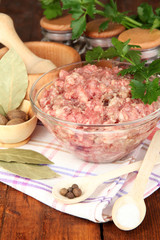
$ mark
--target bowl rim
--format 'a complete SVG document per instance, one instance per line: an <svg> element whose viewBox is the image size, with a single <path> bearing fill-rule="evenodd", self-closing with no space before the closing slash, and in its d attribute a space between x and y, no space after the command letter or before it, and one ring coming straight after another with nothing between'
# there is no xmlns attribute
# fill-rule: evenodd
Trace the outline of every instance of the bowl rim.
<svg viewBox="0 0 160 240"><path fill-rule="evenodd" d="M29 96L31 103L31 104L36 110L38 112L45 118L49 119L51 121L55 120L54 121L68 125L73 126L91 128L102 128L113 127L130 126L134 124L138 124L138 123L143 125L145 120L145 123L159 116L160 114L160 108L142 118L135 119L135 120L118 123L104 124L84 124L68 121L52 116L42 111L35 103L32 97L34 89L39 80L49 73L59 71L65 67L73 66L74 65L76 66L80 64L86 64L84 63L91 64L86 61L78 61L80 62L76 62L64 65L51 70L43 74L39 77L37 79L33 84L30 91ZM126 62L122 62L110 59L106 60L105 59L103 60L98 60L92 61L92 63L97 62L107 61L113 63L117 63L117 64L121 63L122 64L128 65L130 64ZM44 87L52 83L54 81L52 80L46 84L45 85Z"/></svg>

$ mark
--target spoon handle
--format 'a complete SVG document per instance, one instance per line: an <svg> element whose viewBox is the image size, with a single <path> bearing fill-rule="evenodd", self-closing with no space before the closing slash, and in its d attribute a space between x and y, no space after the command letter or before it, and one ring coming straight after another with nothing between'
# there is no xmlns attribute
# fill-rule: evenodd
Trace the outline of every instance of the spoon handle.
<svg viewBox="0 0 160 240"><path fill-rule="evenodd" d="M55 66L51 61L44 59L41 58L37 56L31 51L26 46L22 41L16 32L13 21L10 16L6 15L8 14L0 13L0 43L9 48L14 48L21 57L23 60L26 66L28 74L29 73L39 73L48 71L54 68ZM42 72L42 66L44 70ZM41 64L39 67L39 63ZM33 68L34 66L35 70ZM42 61L42 65L41 63Z"/></svg>
<svg viewBox="0 0 160 240"><path fill-rule="evenodd" d="M30 61L35 60L35 55L26 47L17 34L14 27L13 21L8 15L1 13L0 14L0 42L4 45L9 48L14 48L20 55L28 68L27 70L29 71L29 68L32 63L30 65ZM36 58L37 60L37 57Z"/></svg>
<svg viewBox="0 0 160 240"><path fill-rule="evenodd" d="M138 173L136 179L135 179L133 187L130 193L134 198L138 199L142 199L144 195L145 189L150 175L153 168L153 167L158 160L158 159L160 156L160 130L155 133L151 142L148 149Z"/></svg>

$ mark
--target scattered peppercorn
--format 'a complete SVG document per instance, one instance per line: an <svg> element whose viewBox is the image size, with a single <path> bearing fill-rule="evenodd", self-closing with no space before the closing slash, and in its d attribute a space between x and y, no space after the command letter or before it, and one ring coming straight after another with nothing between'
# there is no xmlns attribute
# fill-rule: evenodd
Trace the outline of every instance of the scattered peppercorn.
<svg viewBox="0 0 160 240"><path fill-rule="evenodd" d="M73 184L72 186L68 188L64 188L60 189L60 193L61 195L66 197L70 199L74 199L73 198L81 196L82 192L78 185L77 184Z"/></svg>
<svg viewBox="0 0 160 240"><path fill-rule="evenodd" d="M78 185L77 184L73 184L72 187L73 188L78 188Z"/></svg>
<svg viewBox="0 0 160 240"><path fill-rule="evenodd" d="M73 192L70 191L68 192L67 193L65 196L70 199L76 198L75 197L73 193Z"/></svg>
<svg viewBox="0 0 160 240"><path fill-rule="evenodd" d="M60 194L64 196L67 194L68 190L66 188L62 188L60 191Z"/></svg>
<svg viewBox="0 0 160 240"><path fill-rule="evenodd" d="M77 188L74 188L73 191L74 196L77 197L81 196L82 192L81 189Z"/></svg>

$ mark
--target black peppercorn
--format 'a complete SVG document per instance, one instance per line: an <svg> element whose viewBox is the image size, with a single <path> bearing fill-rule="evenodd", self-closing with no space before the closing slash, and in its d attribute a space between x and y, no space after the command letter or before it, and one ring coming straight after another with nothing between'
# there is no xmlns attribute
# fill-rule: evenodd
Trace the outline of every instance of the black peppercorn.
<svg viewBox="0 0 160 240"><path fill-rule="evenodd" d="M74 196L77 197L81 196L82 192L80 188L78 187L76 188L74 188L73 191Z"/></svg>
<svg viewBox="0 0 160 240"><path fill-rule="evenodd" d="M60 191L60 194L64 196L67 194L68 190L66 188L62 188Z"/></svg>
<svg viewBox="0 0 160 240"><path fill-rule="evenodd" d="M80 188L79 188L77 184L73 184L72 186L66 189L67 188L63 188L60 190L60 194L70 199L74 199L73 198L81 196L82 192Z"/></svg>

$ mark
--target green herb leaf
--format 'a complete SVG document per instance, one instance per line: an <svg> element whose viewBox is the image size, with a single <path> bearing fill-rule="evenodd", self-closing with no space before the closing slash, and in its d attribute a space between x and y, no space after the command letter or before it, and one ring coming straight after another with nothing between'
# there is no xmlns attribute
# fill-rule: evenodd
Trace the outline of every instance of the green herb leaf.
<svg viewBox="0 0 160 240"><path fill-rule="evenodd" d="M103 52L104 52L102 48L99 46L94 48L92 49L94 50L91 50L87 51L85 57L86 61L90 63L95 60L100 60L102 57Z"/></svg>
<svg viewBox="0 0 160 240"><path fill-rule="evenodd" d="M137 66L131 66L127 68L122 70L118 73L118 75L122 75L123 76L127 74L135 74L137 70ZM143 79L144 81L144 78Z"/></svg>
<svg viewBox="0 0 160 240"><path fill-rule="evenodd" d="M13 162L23 163L34 164L54 164L50 160L43 155L35 151L31 150L22 149L14 148L10 148L8 149L0 149L0 161Z"/></svg>
<svg viewBox="0 0 160 240"><path fill-rule="evenodd" d="M0 114L4 116L6 116L6 114L1 104L0 107Z"/></svg>
<svg viewBox="0 0 160 240"><path fill-rule="evenodd" d="M62 14L62 10L61 5L59 0L40 0L41 6L43 10L44 8L44 12L43 13L47 19L50 19L48 20L61 16Z"/></svg>
<svg viewBox="0 0 160 240"><path fill-rule="evenodd" d="M126 54L127 58L129 58L133 63L138 64L140 63L141 59L141 52L136 50L128 50L128 52Z"/></svg>
<svg viewBox="0 0 160 240"><path fill-rule="evenodd" d="M130 84L131 85L132 97L133 98L137 99L141 98L144 103L146 104L150 104L155 101L157 101L158 96L160 96L160 89L159 80L160 79L156 78L152 81L150 81L146 83L144 81L143 83L136 80L132 80Z"/></svg>
<svg viewBox="0 0 160 240"><path fill-rule="evenodd" d="M103 31L108 28L109 20L108 20L104 22L99 26L99 31Z"/></svg>
<svg viewBox="0 0 160 240"><path fill-rule="evenodd" d="M13 162L14 163L9 163L1 161L0 162L0 167L1 167L19 176L26 178L35 179L39 180L40 179L48 179L58 177L59 175L53 171L47 166L43 166L30 164L17 163Z"/></svg>
<svg viewBox="0 0 160 240"><path fill-rule="evenodd" d="M0 103L6 113L10 110L16 109L20 105L26 94L27 87L28 85L28 78L26 68L24 63L20 57L13 48L7 51L7 52L2 58L0 61L0 73L1 71L0 78Z"/></svg>
<svg viewBox="0 0 160 240"><path fill-rule="evenodd" d="M158 7L155 11L158 17L159 15L160 17L160 7Z"/></svg>
<svg viewBox="0 0 160 240"><path fill-rule="evenodd" d="M154 18L154 15L152 6L147 3L142 3L139 7L138 5L137 11L139 19L144 23L148 23L148 20Z"/></svg>
<svg viewBox="0 0 160 240"><path fill-rule="evenodd" d="M154 14L154 12L152 6L147 3L142 3L139 7L138 5L137 11L137 15L136 19L142 23L142 28L147 28L152 30L156 28L159 28L160 26L160 21L159 8L156 9Z"/></svg>
<svg viewBox="0 0 160 240"><path fill-rule="evenodd" d="M93 0L92 4L89 4L86 8L86 14L90 15L88 16L91 17L93 20L95 13L96 15L96 10L95 5Z"/></svg>
<svg viewBox="0 0 160 240"><path fill-rule="evenodd" d="M146 90L145 88L145 84L136 80L133 79L130 84L131 88L132 96L132 98L137 99L141 98L142 99L144 98L145 90Z"/></svg>
<svg viewBox="0 0 160 240"><path fill-rule="evenodd" d="M76 39L78 35L79 36L82 35L83 32L86 28L86 18L84 14L83 16L76 20L73 20L71 24L72 32L72 39Z"/></svg>
<svg viewBox="0 0 160 240"><path fill-rule="evenodd" d="M143 102L146 103L150 104L155 101L157 101L158 97L159 95L160 97L160 91L159 78L156 78L152 81L148 81L146 84L146 93L144 97Z"/></svg>
<svg viewBox="0 0 160 240"><path fill-rule="evenodd" d="M160 73L160 59L157 59L154 61L150 64L149 63L147 74L148 72L148 77L149 77L158 73Z"/></svg>
<svg viewBox="0 0 160 240"><path fill-rule="evenodd" d="M116 1L111 0L107 3L103 3L98 0L65 0L39 0L41 3L42 9L45 9L44 14L46 18L51 19L62 15L62 10L68 10L68 13L72 14L72 19L77 20L82 17L82 15L86 18L88 15L92 20L96 14L107 18L109 22L116 22L124 25L127 29L139 27L144 28L149 28L153 29L156 28L160 28L160 8L157 8L154 14L152 6L147 3L142 3L137 9L137 14L133 16L128 16L128 12L119 12L117 6ZM72 27L73 31L73 39L79 38L85 30L85 24L79 24L79 25L75 22ZM104 24L103 22L100 27L100 31L104 31L108 26L106 20ZM103 9L99 10L99 5Z"/></svg>
<svg viewBox="0 0 160 240"><path fill-rule="evenodd" d="M160 16L159 19L157 17L153 22L153 23L151 27L151 32L153 29L157 29L160 28Z"/></svg>
<svg viewBox="0 0 160 240"><path fill-rule="evenodd" d="M63 6L63 10L67 10L68 8L68 12L72 14L72 18L74 19L71 24L72 32L72 39L76 39L80 37L82 35L86 28L86 17L87 15L91 17L91 18L95 18L94 17L97 12L95 5L95 0L82 0L84 1L78 0L62 0Z"/></svg>
<svg viewBox="0 0 160 240"><path fill-rule="evenodd" d="M69 9L76 9L76 7L77 5L77 9L81 8L81 1L79 0L62 0L63 6L63 8L64 10Z"/></svg>
<svg viewBox="0 0 160 240"><path fill-rule="evenodd" d="M76 20L80 18L83 13L84 15L84 11L80 8L81 9L75 8L77 9L73 9L68 12L71 14L72 14L72 18Z"/></svg>
<svg viewBox="0 0 160 240"><path fill-rule="evenodd" d="M111 21L119 23L121 23L122 19L124 18L124 14L119 12L117 8L117 6L116 2L113 1L113 0L109 0L111 1L105 5L104 12L105 16Z"/></svg>

